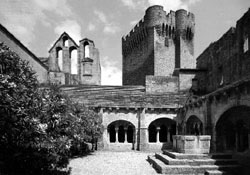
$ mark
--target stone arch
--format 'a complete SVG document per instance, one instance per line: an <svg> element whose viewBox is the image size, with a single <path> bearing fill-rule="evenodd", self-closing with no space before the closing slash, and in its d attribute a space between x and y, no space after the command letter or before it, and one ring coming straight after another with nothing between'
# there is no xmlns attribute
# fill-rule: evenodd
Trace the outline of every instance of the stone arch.
<svg viewBox="0 0 250 175"><path fill-rule="evenodd" d="M220 116L215 125L216 141L216 150L219 151L240 151L238 152L244 151L250 147L250 121L249 117L250 113L250 106L240 105L239 106L235 106L228 109Z"/></svg>
<svg viewBox="0 0 250 175"><path fill-rule="evenodd" d="M176 131L176 123L175 121L168 118L159 118L153 121L152 121L148 127L148 139L149 143L152 142L172 142L172 136L175 135Z"/></svg>
<svg viewBox="0 0 250 175"><path fill-rule="evenodd" d="M193 115L192 115L187 119L186 124L186 134L197 135L202 135L203 133L203 123L197 116Z"/></svg>
<svg viewBox="0 0 250 175"><path fill-rule="evenodd" d="M59 69L59 71L62 71L63 69L63 51L61 47L57 47L56 50L57 65Z"/></svg>
<svg viewBox="0 0 250 175"><path fill-rule="evenodd" d="M71 74L78 74L78 55L77 48L73 46L71 48L70 46L69 53L71 61Z"/></svg>
<svg viewBox="0 0 250 175"><path fill-rule="evenodd" d="M248 101L249 100L240 99L242 100L237 100L237 101L236 103L235 99L231 100L230 100L225 103L222 103L218 109L217 107L214 111L214 117L213 115L214 121L213 119L214 126L215 126L219 119L223 114L224 113L230 109L231 108L233 108L239 106L243 106L250 107L250 105ZM248 97L250 96L246 96L246 99L250 98Z"/></svg>
<svg viewBox="0 0 250 175"><path fill-rule="evenodd" d="M135 127L131 122L124 120L117 120L110 123L107 128L108 130L109 138L109 142L112 143L133 143L135 140Z"/></svg>

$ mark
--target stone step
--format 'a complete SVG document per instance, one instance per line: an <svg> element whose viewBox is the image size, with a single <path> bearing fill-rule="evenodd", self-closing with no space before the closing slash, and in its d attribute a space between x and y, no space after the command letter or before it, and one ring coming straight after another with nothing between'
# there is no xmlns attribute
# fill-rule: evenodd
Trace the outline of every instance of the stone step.
<svg viewBox="0 0 250 175"><path fill-rule="evenodd" d="M163 150L163 154L167 155L172 158L175 159L202 159L209 158L208 154L187 154L179 153L167 150Z"/></svg>
<svg viewBox="0 0 250 175"><path fill-rule="evenodd" d="M194 166L195 164L198 165L236 165L238 164L237 160L233 159L213 159L210 158L206 159L193 159L194 163L195 161Z"/></svg>
<svg viewBox="0 0 250 175"><path fill-rule="evenodd" d="M237 163L237 161L233 159L213 159L209 158L201 159L175 159L170 157L170 156L160 153L156 153L155 156L158 159L164 162L165 164L170 165L203 165L236 165Z"/></svg>
<svg viewBox="0 0 250 175"><path fill-rule="evenodd" d="M170 157L170 156L160 153L155 153L155 157L163 162L168 165L193 165L194 161L190 159L175 159Z"/></svg>
<svg viewBox="0 0 250 175"><path fill-rule="evenodd" d="M226 175L226 172L218 170L206 170L205 175Z"/></svg>
<svg viewBox="0 0 250 175"><path fill-rule="evenodd" d="M219 170L222 171L230 172L233 174L237 174L237 173L239 169L239 165L192 165L184 164L167 165L166 162L171 162L171 159L167 159L167 158L162 156L159 154L156 155L158 156L148 156L148 160L156 170L158 173L169 174L203 174L207 171ZM162 162L163 158L165 158L164 163L163 160Z"/></svg>
<svg viewBox="0 0 250 175"><path fill-rule="evenodd" d="M213 154L209 154L209 157L213 159L232 159L232 154L228 153L211 153Z"/></svg>

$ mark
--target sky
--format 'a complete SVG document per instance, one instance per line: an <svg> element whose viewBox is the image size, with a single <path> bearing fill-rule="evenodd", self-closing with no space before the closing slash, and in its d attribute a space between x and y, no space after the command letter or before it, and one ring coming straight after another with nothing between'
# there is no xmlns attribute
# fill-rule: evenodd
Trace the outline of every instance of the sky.
<svg viewBox="0 0 250 175"><path fill-rule="evenodd" d="M38 57L48 57L48 51L61 34L65 31L78 43L82 39L86 37L94 41L96 46L99 50L101 63L102 75L102 85L122 85L122 63L121 38L129 32L144 15L147 8L152 5L162 5L168 14L170 10L185 9L195 14L196 25L195 32L195 58L213 42L217 40L231 27L236 25L236 21L250 8L250 0L0 0L0 23L3 25Z"/></svg>

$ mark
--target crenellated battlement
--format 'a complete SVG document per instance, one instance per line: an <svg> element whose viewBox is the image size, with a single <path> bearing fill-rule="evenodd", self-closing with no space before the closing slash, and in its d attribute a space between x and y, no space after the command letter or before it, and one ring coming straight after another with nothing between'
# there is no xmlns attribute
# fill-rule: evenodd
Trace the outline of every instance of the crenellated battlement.
<svg viewBox="0 0 250 175"><path fill-rule="evenodd" d="M155 5L157 6L152 6L147 9L144 16L135 26L128 34L122 37L122 42L123 48L122 50L124 55L131 53L133 49L138 47L143 40L149 35L149 30L153 28L155 29L158 34L158 35L169 38L173 39L178 35L188 40L192 40L193 36L194 36L195 20L194 14L183 9L178 10L176 11L172 11L172 10L168 13L164 11L162 6Z"/></svg>

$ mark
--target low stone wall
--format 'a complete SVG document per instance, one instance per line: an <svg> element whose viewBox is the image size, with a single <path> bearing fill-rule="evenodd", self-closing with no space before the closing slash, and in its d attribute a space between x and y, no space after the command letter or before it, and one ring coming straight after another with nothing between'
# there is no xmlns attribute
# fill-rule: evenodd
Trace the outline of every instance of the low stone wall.
<svg viewBox="0 0 250 175"><path fill-rule="evenodd" d="M186 135L177 135L173 136L173 147L174 151L176 151L180 153L195 154L208 154L210 150L210 144L211 136L207 135L198 136Z"/></svg>

